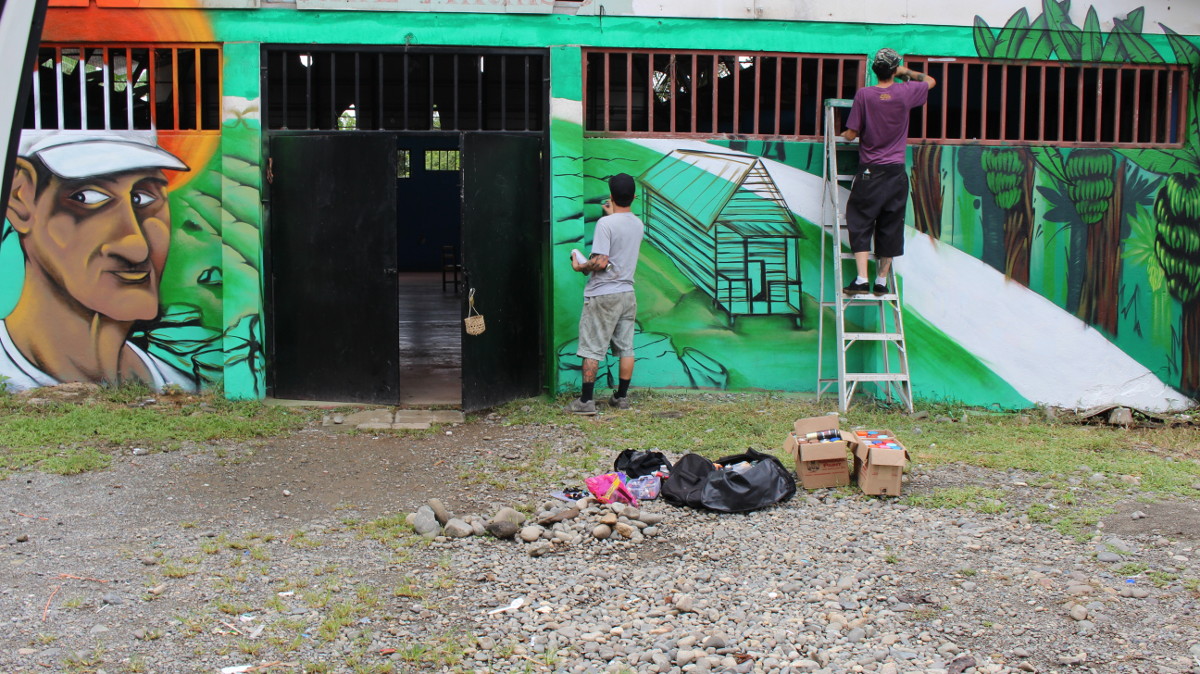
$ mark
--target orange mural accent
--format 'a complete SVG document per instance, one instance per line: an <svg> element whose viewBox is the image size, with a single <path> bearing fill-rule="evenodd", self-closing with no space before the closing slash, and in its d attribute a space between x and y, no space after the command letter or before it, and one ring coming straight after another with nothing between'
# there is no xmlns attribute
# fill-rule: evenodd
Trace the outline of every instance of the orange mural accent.
<svg viewBox="0 0 1200 674"><path fill-rule="evenodd" d="M42 38L44 42L90 42L103 43L126 42L213 42L214 38L210 22L195 0L180 0L178 9L143 9L133 8L121 9L109 7L89 6L85 8L67 7L53 7L48 10Z"/></svg>

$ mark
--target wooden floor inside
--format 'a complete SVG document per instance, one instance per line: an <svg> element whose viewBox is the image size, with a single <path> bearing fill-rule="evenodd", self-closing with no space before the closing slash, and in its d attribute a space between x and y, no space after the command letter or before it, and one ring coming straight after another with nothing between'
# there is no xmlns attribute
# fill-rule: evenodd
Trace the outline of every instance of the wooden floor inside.
<svg viewBox="0 0 1200 674"><path fill-rule="evenodd" d="M462 324L461 315L462 298L452 286L443 288L441 272L399 273L400 371L400 404L416 406L443 405L461 405L462 370L461 355Z"/></svg>

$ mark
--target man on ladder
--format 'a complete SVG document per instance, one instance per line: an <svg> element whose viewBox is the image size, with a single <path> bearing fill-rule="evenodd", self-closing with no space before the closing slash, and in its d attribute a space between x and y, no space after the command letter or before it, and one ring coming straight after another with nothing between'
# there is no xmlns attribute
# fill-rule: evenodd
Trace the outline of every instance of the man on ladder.
<svg viewBox="0 0 1200 674"><path fill-rule="evenodd" d="M843 136L849 142L859 137L859 169L854 179L846 209L846 224L857 270L857 278L843 289L846 295L876 294L883 295L888 292L887 279L892 260L903 253L904 234L903 225L908 195L908 179L905 167L905 156L910 110L926 103L929 90L936 86L935 79L902 66L899 54L890 48L883 48L876 53L871 67L878 80L876 85L862 88L856 92ZM873 286L867 278L872 239L877 260L876 276ZM908 81L895 81L901 76Z"/></svg>

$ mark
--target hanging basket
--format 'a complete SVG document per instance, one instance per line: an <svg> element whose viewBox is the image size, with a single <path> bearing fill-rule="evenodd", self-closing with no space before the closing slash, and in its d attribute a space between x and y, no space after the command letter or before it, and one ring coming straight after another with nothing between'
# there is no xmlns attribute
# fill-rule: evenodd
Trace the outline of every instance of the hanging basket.
<svg viewBox="0 0 1200 674"><path fill-rule="evenodd" d="M482 334L486 329L484 317L475 307L474 299L475 289L471 288L469 294L469 306L468 315L464 320L465 331L470 335L476 336Z"/></svg>

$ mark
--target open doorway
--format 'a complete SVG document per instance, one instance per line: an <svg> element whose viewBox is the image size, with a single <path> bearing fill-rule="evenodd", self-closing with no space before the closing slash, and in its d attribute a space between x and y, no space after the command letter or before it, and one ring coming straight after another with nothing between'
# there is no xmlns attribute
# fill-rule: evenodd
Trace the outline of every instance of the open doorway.
<svg viewBox="0 0 1200 674"><path fill-rule="evenodd" d="M458 137L400 135L397 141L396 212L398 288L399 345L398 364L404 384L400 389L399 402L405 406L462 406L462 324L460 319L462 296L461 217L461 158Z"/></svg>
<svg viewBox="0 0 1200 674"><path fill-rule="evenodd" d="M394 46L263 45L263 107L268 149L264 164L266 303L269 395L279 398L417 406L459 406L468 412L543 392L548 226L545 147L548 118L548 56L544 50ZM486 318L486 332L470 337L462 329L471 287Z"/></svg>

